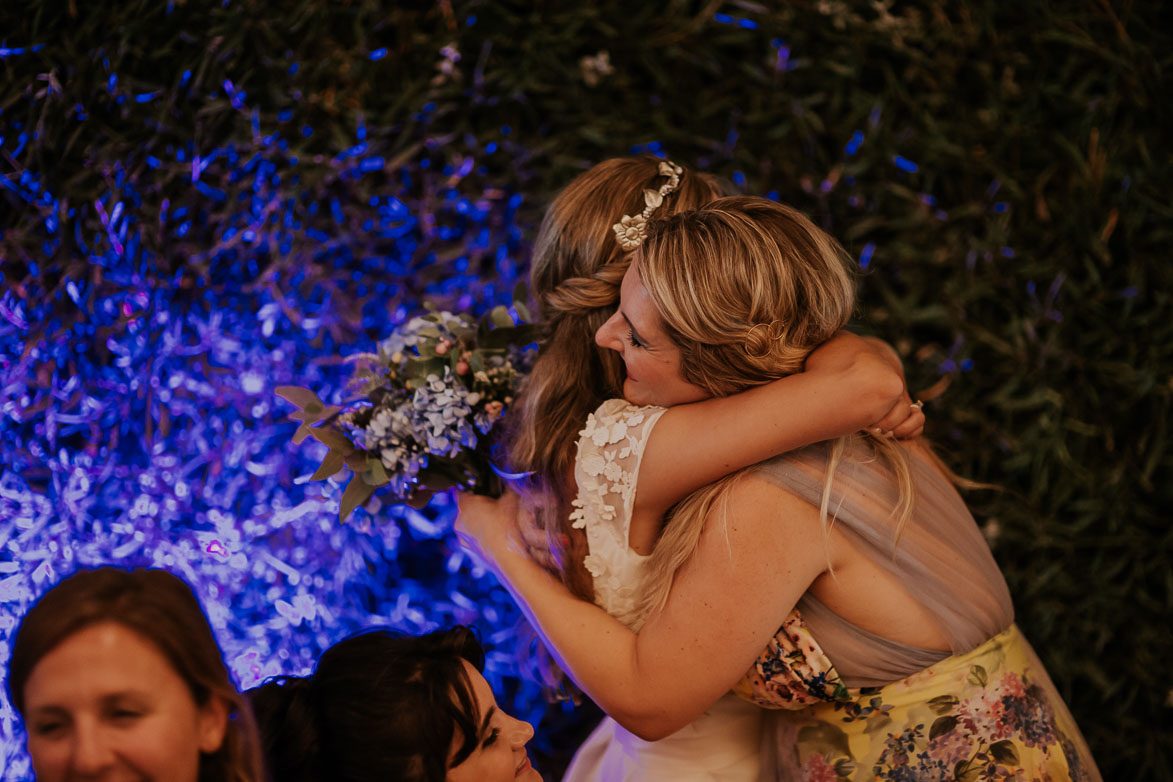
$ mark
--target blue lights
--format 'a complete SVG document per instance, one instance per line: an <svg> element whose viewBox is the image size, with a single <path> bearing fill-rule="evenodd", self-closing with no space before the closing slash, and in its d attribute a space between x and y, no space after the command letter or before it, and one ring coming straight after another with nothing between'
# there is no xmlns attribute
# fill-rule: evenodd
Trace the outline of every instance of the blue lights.
<svg viewBox="0 0 1173 782"><path fill-rule="evenodd" d="M868 242L861 252L859 263L861 269L866 270L868 269L876 248L874 242Z"/></svg>
<svg viewBox="0 0 1173 782"><path fill-rule="evenodd" d="M906 172L913 173L918 171L918 165L912 161L899 155L894 155L892 161L896 167Z"/></svg>
<svg viewBox="0 0 1173 782"><path fill-rule="evenodd" d="M382 623L416 633L458 622L473 623L500 648L491 657L488 678L498 685L507 677L517 713L531 713L542 704L537 685L517 681L512 628L519 614L492 578L465 559L450 533L454 507L441 501L421 510L372 504L344 525L337 524L338 485L306 482L323 454L289 445L288 407L271 392L277 384L309 384L340 400L350 369L339 358L374 348L374 341L419 310L425 295L448 307L479 310L510 302L528 252L518 220L522 194L491 189L476 172L500 143L422 146L407 158L359 119L352 126L358 144L339 143L293 104L264 108L242 88L245 80L202 74L241 119L232 136L192 139L163 128L158 140L119 159L94 161L103 173L101 190L81 200L72 192L50 192L40 171L23 167L0 177L0 187L29 205L21 217L31 228L5 224L4 233L26 229L43 255L14 271L5 265L0 292L0 658L17 619L44 588L79 565L109 562L167 567L194 584L241 686L248 686L271 674L305 672L325 646L362 627ZM215 100L188 69L161 90L135 80L104 72L89 109L66 103L71 128L127 98L118 111L145 121L164 103L201 107ZM0 780L16 782L30 776L19 723L0 696ZM9 161L33 160L43 141L6 112L0 118L0 142ZM59 267L69 270L51 289L43 281ZM418 184L447 170L439 188ZM421 123L437 108L426 100Z"/></svg>
<svg viewBox="0 0 1173 782"><path fill-rule="evenodd" d="M864 141L864 135L862 131L856 130L851 137L845 147L845 152L847 156L853 156L858 152Z"/></svg>

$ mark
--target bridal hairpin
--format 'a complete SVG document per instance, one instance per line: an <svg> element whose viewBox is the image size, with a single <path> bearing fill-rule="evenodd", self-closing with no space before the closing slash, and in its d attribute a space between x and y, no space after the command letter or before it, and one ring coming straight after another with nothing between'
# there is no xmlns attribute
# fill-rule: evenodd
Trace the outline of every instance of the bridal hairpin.
<svg viewBox="0 0 1173 782"><path fill-rule="evenodd" d="M620 221L612 226L621 247L626 251L632 251L641 245L647 234L647 219L655 209L661 206L665 197L678 188L683 168L668 160L660 161L658 172L660 176L668 177L668 181L663 184L658 190L648 189L643 190L645 206L640 214L623 216Z"/></svg>

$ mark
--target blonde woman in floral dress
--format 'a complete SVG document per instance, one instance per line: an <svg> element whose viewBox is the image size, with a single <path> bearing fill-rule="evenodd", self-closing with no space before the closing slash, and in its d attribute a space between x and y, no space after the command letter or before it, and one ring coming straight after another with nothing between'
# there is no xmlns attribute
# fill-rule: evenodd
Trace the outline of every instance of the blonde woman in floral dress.
<svg viewBox="0 0 1173 782"><path fill-rule="evenodd" d="M694 401L734 394L795 371L812 348L843 327L853 307L852 289L838 246L801 214L763 199L734 198L652 224L624 279L619 312L599 329L598 341L620 353L628 373L623 400L604 403L592 418L579 441L575 522L585 526L596 592L621 598L622 619L577 598L520 550L515 499L464 498L459 527L506 584L572 677L624 730L651 742L674 734L731 693L773 711L763 754L762 777L780 779L1100 780L1082 736L1033 651L1015 625L1007 587L972 517L928 447L867 434L805 448L721 479L677 504L662 531L660 516L677 498L663 492L664 474L710 458L710 448L685 448L669 415ZM573 779L606 778L615 755L605 737L598 752L570 771ZM631 554L653 550L635 569Z"/></svg>

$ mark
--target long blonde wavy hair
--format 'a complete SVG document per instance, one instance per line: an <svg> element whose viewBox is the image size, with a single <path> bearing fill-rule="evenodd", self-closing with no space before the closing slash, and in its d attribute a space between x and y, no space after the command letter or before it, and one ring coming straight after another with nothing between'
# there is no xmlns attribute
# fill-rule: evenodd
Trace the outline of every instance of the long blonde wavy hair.
<svg viewBox="0 0 1173 782"><path fill-rule="evenodd" d="M807 355L846 325L855 307L854 283L846 253L839 244L796 209L765 199L745 196L719 199L697 210L657 219L635 257L643 282L662 318L666 333L681 350L681 369L684 379L716 396L726 396L801 371ZM644 617L664 606L674 575L696 547L706 517L744 471L726 477L693 493L676 506L651 556L641 596ZM899 530L911 515L913 494L910 468L904 450L891 440L866 434L876 453L890 464L900 490L897 508ZM829 533L828 506L833 475L848 438L833 442L820 512L825 534Z"/></svg>
<svg viewBox="0 0 1173 782"><path fill-rule="evenodd" d="M515 484L538 529L544 531L549 549L564 583L581 598L592 599L591 581L582 564L586 543L579 531L570 529L568 518L576 491L573 470L578 434L589 416L604 400L621 395L622 362L616 352L596 346L594 333L610 317L618 303L620 284L632 257L618 245L612 226L624 215L639 214L644 207L643 189L657 189L664 181L658 170L661 159L651 156L607 159L577 177L553 200L540 227L531 260L530 287L537 304L541 328L539 356L506 420L505 441L507 460L511 471L532 473ZM696 208L726 193L717 179L685 169L678 187L653 214L657 218Z"/></svg>

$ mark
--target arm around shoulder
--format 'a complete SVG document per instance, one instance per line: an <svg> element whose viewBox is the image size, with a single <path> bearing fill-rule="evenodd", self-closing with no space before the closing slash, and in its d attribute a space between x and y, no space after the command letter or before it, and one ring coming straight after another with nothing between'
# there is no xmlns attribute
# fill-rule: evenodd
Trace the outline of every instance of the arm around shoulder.
<svg viewBox="0 0 1173 782"><path fill-rule="evenodd" d="M650 434L643 459L635 501L636 513L661 514L687 494L732 472L784 452L851 433L881 421L905 396L904 380L897 361L895 368L888 356L859 337L845 331L811 354L805 371L732 395L674 407L666 411Z"/></svg>

